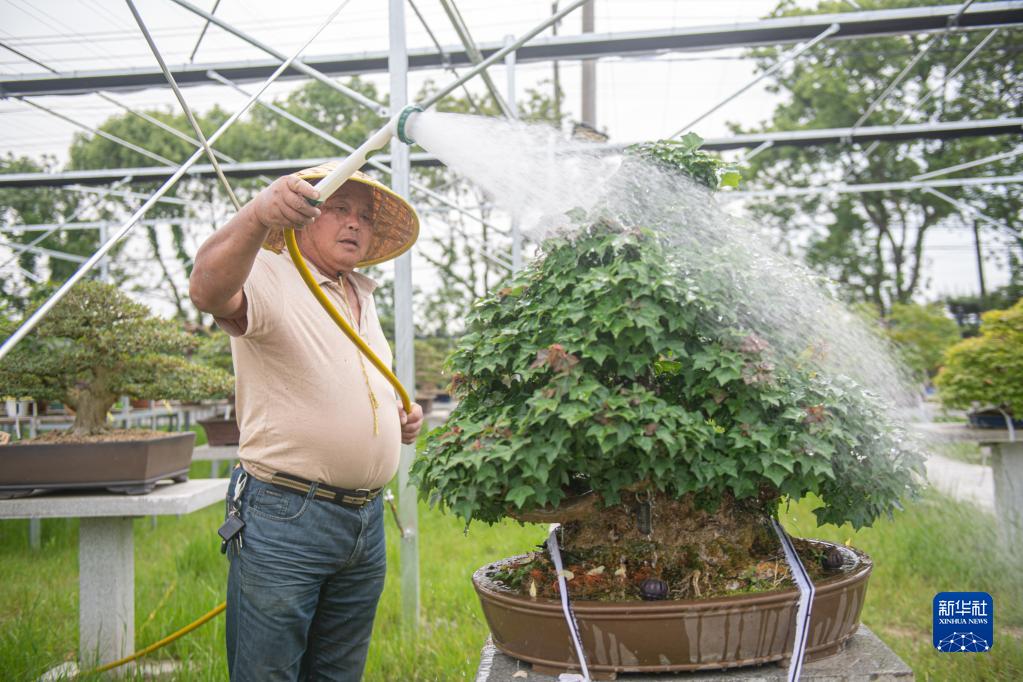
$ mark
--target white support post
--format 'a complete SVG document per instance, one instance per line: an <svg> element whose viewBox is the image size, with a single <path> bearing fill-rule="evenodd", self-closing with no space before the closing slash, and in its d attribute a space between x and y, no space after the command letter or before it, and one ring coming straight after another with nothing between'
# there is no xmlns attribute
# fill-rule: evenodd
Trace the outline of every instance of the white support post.
<svg viewBox="0 0 1023 682"><path fill-rule="evenodd" d="M100 280L105 283L110 283L109 258L105 254L99 262L100 276ZM103 244L107 243L109 226L105 221L100 224L98 229L99 243Z"/></svg>
<svg viewBox="0 0 1023 682"><path fill-rule="evenodd" d="M517 104L515 76L516 64L516 51L511 51L505 56L506 78L506 93L508 105L513 118L517 119L519 115ZM513 219L511 225L512 255L512 271L516 272L522 267L522 238L520 225L517 219ZM514 35L505 35L505 47L514 43Z"/></svg>
<svg viewBox="0 0 1023 682"><path fill-rule="evenodd" d="M134 651L134 570L132 518L128 517L81 518L79 528L79 663L83 670L123 658Z"/></svg>
<svg viewBox="0 0 1023 682"><path fill-rule="evenodd" d="M995 492L995 511L1006 546L1023 556L1023 441L1016 442L991 443L993 477Z"/></svg>
<svg viewBox="0 0 1023 682"><path fill-rule="evenodd" d="M417 490L409 483L409 470L416 455L416 445L401 445L399 472L399 515L403 532L400 544L400 571L403 627L414 635L418 628L420 603L417 502ZM395 337L397 377L414 401L415 378L414 359L414 329L412 299L412 251L408 250L395 261ZM407 89L408 58L406 45L405 0L389 0L390 78L390 104L392 115L406 106L408 98ZM391 143L391 188L401 196L408 197L410 186L410 148L395 137Z"/></svg>

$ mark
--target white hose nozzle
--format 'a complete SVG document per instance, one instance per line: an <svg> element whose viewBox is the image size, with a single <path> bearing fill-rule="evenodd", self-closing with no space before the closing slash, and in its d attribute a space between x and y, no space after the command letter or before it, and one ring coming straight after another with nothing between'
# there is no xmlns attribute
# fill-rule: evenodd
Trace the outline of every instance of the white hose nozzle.
<svg viewBox="0 0 1023 682"><path fill-rule="evenodd" d="M365 165L370 154L385 147L396 134L402 142L411 145L414 141L408 136L407 125L412 114L423 111L419 106L411 105L406 107L347 157L329 174L318 182L315 186L320 198L315 200L311 199L306 200L313 205L320 205L344 184L358 169Z"/></svg>

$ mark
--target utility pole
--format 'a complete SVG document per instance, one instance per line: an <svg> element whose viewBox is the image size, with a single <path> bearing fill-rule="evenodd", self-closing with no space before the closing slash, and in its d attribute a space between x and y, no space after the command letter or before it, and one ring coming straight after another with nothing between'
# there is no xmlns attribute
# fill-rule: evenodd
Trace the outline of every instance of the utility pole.
<svg viewBox="0 0 1023 682"><path fill-rule="evenodd" d="M582 60L582 75L581 94L582 98L581 109L581 122L596 132L596 60L592 59ZM594 0L589 0L582 8L582 33L594 33Z"/></svg>
<svg viewBox="0 0 1023 682"><path fill-rule="evenodd" d="M986 298L986 290L983 265L983 257L980 238L980 227L979 222L976 218L972 218L972 223L977 263L980 292L981 298Z"/></svg>

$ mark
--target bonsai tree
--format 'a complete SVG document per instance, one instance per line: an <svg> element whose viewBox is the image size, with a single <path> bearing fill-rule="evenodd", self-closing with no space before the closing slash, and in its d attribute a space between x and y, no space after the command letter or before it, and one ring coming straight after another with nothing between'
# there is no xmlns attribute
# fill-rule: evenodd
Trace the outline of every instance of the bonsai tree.
<svg viewBox="0 0 1023 682"><path fill-rule="evenodd" d="M454 391L461 401L445 425L431 433L426 452L413 466L413 477L422 495L466 519L494 522L508 515L522 520L563 522L562 549L567 561L584 567L587 581L570 581L570 591L592 586L600 597L638 597L642 578L657 577L670 584L672 596L705 595L725 585L744 590L757 582L749 559L778 553L778 543L769 524L783 498L819 497L818 522L864 526L899 506L899 497L912 490L920 461L890 422L887 405L847 376L824 376L811 362L791 362L754 330L742 327L743 287L721 286L728 263L689 270L656 230L609 215L576 215L577 230L545 241L542 257L473 308L466 330L450 360ZM689 141L634 148L633 153L668 167L709 183L729 175ZM538 576L546 560L536 556L524 575Z"/></svg>
<svg viewBox="0 0 1023 682"><path fill-rule="evenodd" d="M76 436L94 435L108 430L107 415L121 395L162 399L194 399L232 390L233 379L224 371L190 362L184 355L195 347L195 339L171 322L154 317L146 306L135 302L112 286L95 281L84 281L71 290L43 319L32 333L7 356L0 367L0 393L59 401L76 411L72 432Z"/></svg>
<svg viewBox="0 0 1023 682"><path fill-rule="evenodd" d="M966 339L948 349L945 355L945 364L935 379L941 401L948 407L968 409L976 405L1001 407L1017 418L1023 416L1023 298L1009 309L989 311L983 314L979 336Z"/></svg>

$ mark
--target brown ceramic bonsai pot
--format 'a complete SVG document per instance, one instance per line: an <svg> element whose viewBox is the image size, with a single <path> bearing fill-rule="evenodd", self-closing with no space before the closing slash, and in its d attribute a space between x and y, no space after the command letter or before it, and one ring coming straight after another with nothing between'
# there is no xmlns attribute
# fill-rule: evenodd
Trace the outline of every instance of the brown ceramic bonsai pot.
<svg viewBox="0 0 1023 682"><path fill-rule="evenodd" d="M47 443L0 447L0 495L22 494L38 490L101 489L128 494L143 494L152 491L158 481L166 479L182 482L188 479L195 434L190 431L156 439L91 443Z"/></svg>
<svg viewBox="0 0 1023 682"><path fill-rule="evenodd" d="M572 609L577 620L589 671L601 674L636 672L648 673L731 668L786 660L792 652L798 591L794 588L698 600L617 602L572 601ZM532 663L537 672L554 673L580 669L559 600L532 598L509 590L489 577L506 565L521 560L521 556L486 565L475 572L473 581L497 648L512 657ZM814 541L829 548L837 546L846 559L840 575L818 582L811 612L811 625L806 651L806 661L837 653L858 627L872 562L864 553L830 543Z"/></svg>
<svg viewBox="0 0 1023 682"><path fill-rule="evenodd" d="M233 417L228 419L222 418L214 418L196 421L204 428L207 438L208 444L212 446L238 445L240 442L240 432L237 420Z"/></svg>

